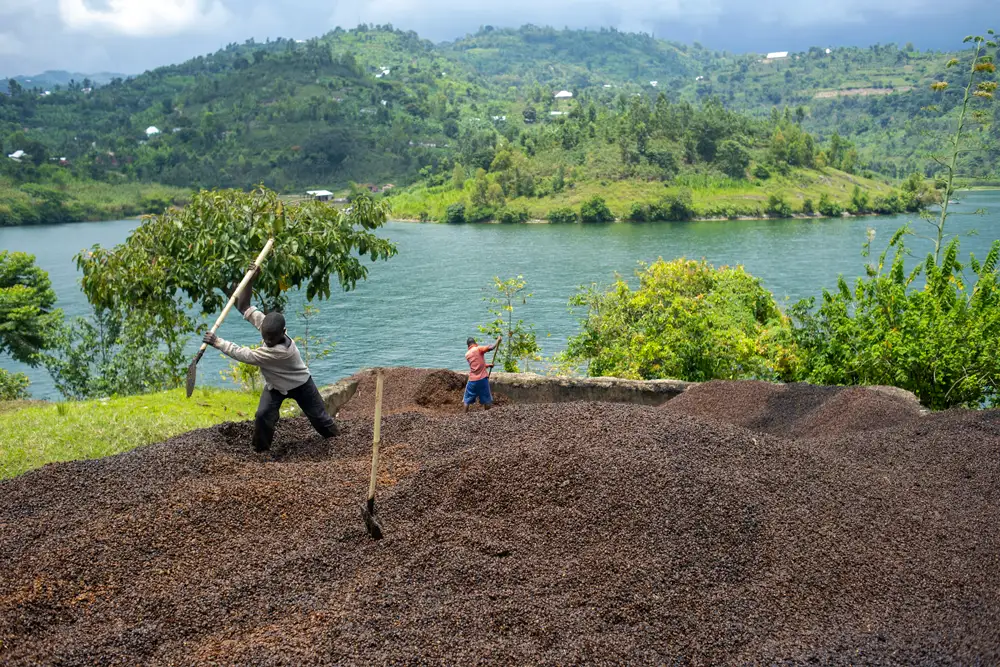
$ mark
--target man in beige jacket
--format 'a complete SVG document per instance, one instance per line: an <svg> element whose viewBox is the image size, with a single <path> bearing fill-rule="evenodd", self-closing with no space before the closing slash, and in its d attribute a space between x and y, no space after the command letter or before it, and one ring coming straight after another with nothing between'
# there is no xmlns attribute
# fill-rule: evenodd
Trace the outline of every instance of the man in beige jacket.
<svg viewBox="0 0 1000 667"><path fill-rule="evenodd" d="M287 397L296 401L317 432L325 438L337 436L338 430L333 420L327 412L317 387L293 340L287 335L284 316L278 312L264 314L250 304L253 283L260 269L256 271L251 281L240 295L235 305L244 318L261 331L262 345L257 348L244 347L220 338L210 331L204 337L204 342L218 349L224 354L241 362L260 367L265 384L256 414L253 447L256 452L269 450L280 416L280 407Z"/></svg>

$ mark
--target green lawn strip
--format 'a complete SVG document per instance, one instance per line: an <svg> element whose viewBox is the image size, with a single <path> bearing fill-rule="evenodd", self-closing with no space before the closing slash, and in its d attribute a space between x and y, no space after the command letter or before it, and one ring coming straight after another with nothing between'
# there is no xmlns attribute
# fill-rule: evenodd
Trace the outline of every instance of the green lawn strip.
<svg viewBox="0 0 1000 667"><path fill-rule="evenodd" d="M165 440L178 434L228 421L241 421L253 418L258 399L256 394L212 388L199 388L189 400L182 388L158 393L136 396L54 404L34 405L0 413L0 479L10 478L52 462L99 458L127 451L136 447Z"/></svg>

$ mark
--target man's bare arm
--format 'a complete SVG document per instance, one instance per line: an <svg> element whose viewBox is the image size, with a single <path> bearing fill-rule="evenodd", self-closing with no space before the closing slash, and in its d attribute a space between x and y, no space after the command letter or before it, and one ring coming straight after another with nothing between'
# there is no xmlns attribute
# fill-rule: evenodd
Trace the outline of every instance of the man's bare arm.
<svg viewBox="0 0 1000 667"><path fill-rule="evenodd" d="M251 264L247 271L253 270L253 274L252 278L238 296L234 305L241 315L245 315L245 311L250 307L254 283L261 270L256 264ZM226 294L231 297L238 285L238 283L226 290Z"/></svg>

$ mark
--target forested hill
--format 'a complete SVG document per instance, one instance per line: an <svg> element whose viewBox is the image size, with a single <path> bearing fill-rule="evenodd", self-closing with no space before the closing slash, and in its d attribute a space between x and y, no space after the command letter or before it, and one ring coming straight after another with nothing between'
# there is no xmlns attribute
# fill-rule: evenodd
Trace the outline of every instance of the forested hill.
<svg viewBox="0 0 1000 667"><path fill-rule="evenodd" d="M42 96L22 90L14 96L0 96L0 130L6 152L25 150L37 165L46 161L44 155L66 157L72 163L86 166L89 176L101 179L106 171L122 172L131 178L188 186L248 186L262 181L281 189L355 180L406 178L442 150L448 134L456 137L463 104L481 92L432 46L412 33L378 30L339 31L305 43L288 40L230 46L214 54L156 70L85 92L79 86Z"/></svg>
<svg viewBox="0 0 1000 667"><path fill-rule="evenodd" d="M960 98L953 92L931 97L929 82L947 77L956 83L960 68L944 70L949 54L927 54L891 45L860 49L819 48L771 61L759 55L738 55L611 30L574 31L526 26L519 29L485 29L466 38L439 46L388 26L364 26L351 31L338 30L305 42L290 40L234 44L213 54L91 89L75 82L44 95L15 81L0 99L0 136L5 154L25 151L20 162L4 159L1 177L11 182L44 181L54 158L82 177L104 180L134 180L188 187L249 186L262 182L283 191L344 185L347 181L402 184L417 178L420 171L437 172L489 132L516 142L529 112L543 124L562 122L554 92L565 89L574 93L574 104L619 111L637 94L653 103L662 92L671 102L688 101L696 107L713 97L730 110L761 117L785 106L824 144L836 131L856 144L856 170L871 169L899 177L924 166L931 143L919 131L940 125ZM997 173L995 156L986 155L969 165L983 179Z"/></svg>
<svg viewBox="0 0 1000 667"><path fill-rule="evenodd" d="M607 84L637 83L643 86L654 80L664 89L678 89L704 71L724 66L726 56L703 49L657 39L645 34L625 33L614 30L588 31L555 30L549 27L525 26L519 29L495 29L488 26L476 34L450 44L441 45L440 49L452 59L467 65L501 91L508 86L524 87L540 85L546 90L552 87L580 90L600 88Z"/></svg>

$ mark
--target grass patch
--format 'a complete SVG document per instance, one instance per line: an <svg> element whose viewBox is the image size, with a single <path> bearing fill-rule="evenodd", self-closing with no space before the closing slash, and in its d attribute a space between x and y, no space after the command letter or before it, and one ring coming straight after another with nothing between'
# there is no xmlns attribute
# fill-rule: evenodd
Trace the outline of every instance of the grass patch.
<svg viewBox="0 0 1000 667"><path fill-rule="evenodd" d="M161 441L182 433L228 421L241 421L253 418L259 398L256 394L206 387L197 389L190 399L186 398L183 388L145 395L87 401L20 405L9 411L0 410L0 479L10 478L48 463L100 458L131 450L136 447Z"/></svg>
<svg viewBox="0 0 1000 667"><path fill-rule="evenodd" d="M765 181L735 180L709 174L683 174L673 182L633 179L579 179L561 191L542 197L520 197L507 200L507 206L525 209L532 219L546 219L551 209L568 207L578 211L581 205L595 196L601 196L617 218L625 218L634 202L652 203L669 194L676 194L682 186L691 190L697 217L727 217L719 211L727 211L743 216L760 217L769 195L776 194L786 198L795 213L801 212L804 200L808 198L816 204L824 194L832 201L846 207L850 201L853 186L858 185L872 197L889 194L893 188L885 183L827 168L821 170L795 168L784 176L776 174ZM431 221L442 220L447 206L462 201L468 202L468 193L448 185L429 187L418 183L390 197L393 215L398 219L419 219L422 213Z"/></svg>
<svg viewBox="0 0 1000 667"><path fill-rule="evenodd" d="M22 400L0 401L0 414L3 414L32 406L39 406L49 404L45 401L35 400Z"/></svg>

